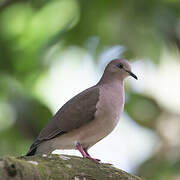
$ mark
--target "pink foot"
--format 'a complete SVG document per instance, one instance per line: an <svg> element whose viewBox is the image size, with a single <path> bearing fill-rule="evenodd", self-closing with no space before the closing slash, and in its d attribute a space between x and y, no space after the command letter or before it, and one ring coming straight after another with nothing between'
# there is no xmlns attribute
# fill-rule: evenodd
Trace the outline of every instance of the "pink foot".
<svg viewBox="0 0 180 180"><path fill-rule="evenodd" d="M87 158L95 162L96 163L100 163L100 160L99 159L95 159L90 156L86 156L85 158Z"/></svg>
<svg viewBox="0 0 180 180"><path fill-rule="evenodd" d="M87 149L83 149L87 156L88 155L89 156L89 160L90 159L96 162L100 162L102 160L98 159L95 159L91 157L87 151ZM88 157L87 157L87 158L88 158Z"/></svg>
<svg viewBox="0 0 180 180"><path fill-rule="evenodd" d="M78 143L75 144L77 145L75 145L77 149L77 151L78 149L81 154L82 154L83 158L87 158L95 162L95 163L99 163L101 161L99 159L95 159L90 156L86 149L82 149L84 148Z"/></svg>

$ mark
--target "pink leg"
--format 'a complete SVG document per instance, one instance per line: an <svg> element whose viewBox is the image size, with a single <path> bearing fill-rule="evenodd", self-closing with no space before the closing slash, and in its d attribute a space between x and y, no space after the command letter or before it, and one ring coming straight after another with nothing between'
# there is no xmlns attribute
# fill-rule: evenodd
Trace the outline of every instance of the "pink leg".
<svg viewBox="0 0 180 180"><path fill-rule="evenodd" d="M84 149L84 151L88 156L92 158L89 154L87 150L88 149ZM94 159L99 162L102 160L98 159Z"/></svg>
<svg viewBox="0 0 180 180"><path fill-rule="evenodd" d="M76 145L76 147L80 152L82 154L83 158L87 158L97 163L99 163L100 160L95 159L90 156L87 151L88 150L83 149L81 145L78 143L76 143L75 147Z"/></svg>
<svg viewBox="0 0 180 180"><path fill-rule="evenodd" d="M86 153L82 147L78 142L76 145L76 147L80 152L82 154L83 158L86 158L87 154Z"/></svg>

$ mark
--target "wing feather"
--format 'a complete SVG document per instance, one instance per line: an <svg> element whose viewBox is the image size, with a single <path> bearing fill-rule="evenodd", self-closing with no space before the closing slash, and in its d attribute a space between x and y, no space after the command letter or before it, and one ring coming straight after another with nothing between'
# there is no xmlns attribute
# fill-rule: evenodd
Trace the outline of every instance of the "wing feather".
<svg viewBox="0 0 180 180"><path fill-rule="evenodd" d="M30 148L29 152L25 155L34 155L37 147L44 141L51 139L68 132L72 130L80 127L87 123L88 123L94 119L94 117L96 110L96 105L99 99L99 88L98 88L94 86L94 87L88 89L77 95L71 99L65 104L60 109L46 126L44 129L42 129L38 137L35 141Z"/></svg>

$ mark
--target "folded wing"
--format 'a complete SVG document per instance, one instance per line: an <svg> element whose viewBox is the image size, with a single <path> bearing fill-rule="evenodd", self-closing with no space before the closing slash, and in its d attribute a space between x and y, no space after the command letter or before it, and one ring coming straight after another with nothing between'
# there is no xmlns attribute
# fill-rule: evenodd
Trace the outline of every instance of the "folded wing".
<svg viewBox="0 0 180 180"><path fill-rule="evenodd" d="M95 87L93 87L88 89L77 95L71 99L65 104L63 106L55 115L49 122L44 129L42 129L38 137L31 146L29 152L25 155L27 156L35 155L36 149L43 141L49 140L56 137L69 132L82 126L88 123L94 119L94 117L96 110L96 105L99 99L99 88Z"/></svg>

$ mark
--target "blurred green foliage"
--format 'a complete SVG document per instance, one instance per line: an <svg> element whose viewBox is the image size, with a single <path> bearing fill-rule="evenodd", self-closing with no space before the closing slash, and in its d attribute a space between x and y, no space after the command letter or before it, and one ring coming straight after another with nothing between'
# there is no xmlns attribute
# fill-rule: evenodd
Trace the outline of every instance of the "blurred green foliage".
<svg viewBox="0 0 180 180"><path fill-rule="evenodd" d="M46 60L47 53L54 45L58 46L53 55L60 53L69 46L74 45L88 49L96 62L104 49L108 46L113 46L119 44L127 48L124 57L133 59L140 58L145 58L149 59L157 66L159 66L160 56L165 46L170 49L175 46L180 49L180 35L179 31L180 13L180 2L177 0L153 0L149 1L145 0L134 1L130 0L106 0L102 1L88 0L53 0L49 1L45 0L31 0L27 1L23 0L1 0L0 3L0 110L0 123L3 125L0 128L0 155L10 154L15 155L25 154L30 144L47 121L51 118L52 114L48 106L41 101L34 93L34 87L37 80L50 69L53 60ZM158 104L155 98L147 96L146 94L138 94L129 89L127 94L129 94L125 109L129 116L140 125L152 129L156 132L157 121L162 112L167 111ZM179 165L173 165L168 162L163 162L163 157L159 160L153 161L149 164L148 168L138 172L149 179L164 180L168 172L168 179L174 177L173 173ZM85 45L89 37L97 36L100 40L98 46L92 51ZM146 168L145 163L142 167Z"/></svg>
<svg viewBox="0 0 180 180"><path fill-rule="evenodd" d="M13 1L5 1L0 8L0 85L0 99L2 103L5 102L7 107L13 111L7 113L14 113L14 122L6 129L0 130L0 137L3 148L0 151L1 154L15 154L24 153L25 147L27 149L27 140L36 137L41 129L52 116L52 114L48 107L38 100L33 93L34 85L39 76L40 76L47 71L49 65L44 62L44 55L51 43L55 43L54 39L59 42L61 34L73 27L77 23L79 16L79 4L74 0L62 0L58 1L53 1L49 2L45 1ZM2 120L7 117L5 113L1 118ZM13 149L14 143L16 146L17 150ZM3 143L8 144L3 146Z"/></svg>
<svg viewBox="0 0 180 180"><path fill-rule="evenodd" d="M146 127L154 129L156 125L156 120L159 116L161 112L161 108L160 108L155 100L147 96L139 94L132 93L128 96L130 96L127 101L125 105L125 108L127 112L131 117L134 120L139 124Z"/></svg>
<svg viewBox="0 0 180 180"><path fill-rule="evenodd" d="M142 176L146 177L147 179L154 180L168 180L172 179L178 180L180 175L180 161L178 160L174 161L166 159L164 159L159 153L158 156L155 157L150 159L143 164L139 170L139 174Z"/></svg>

